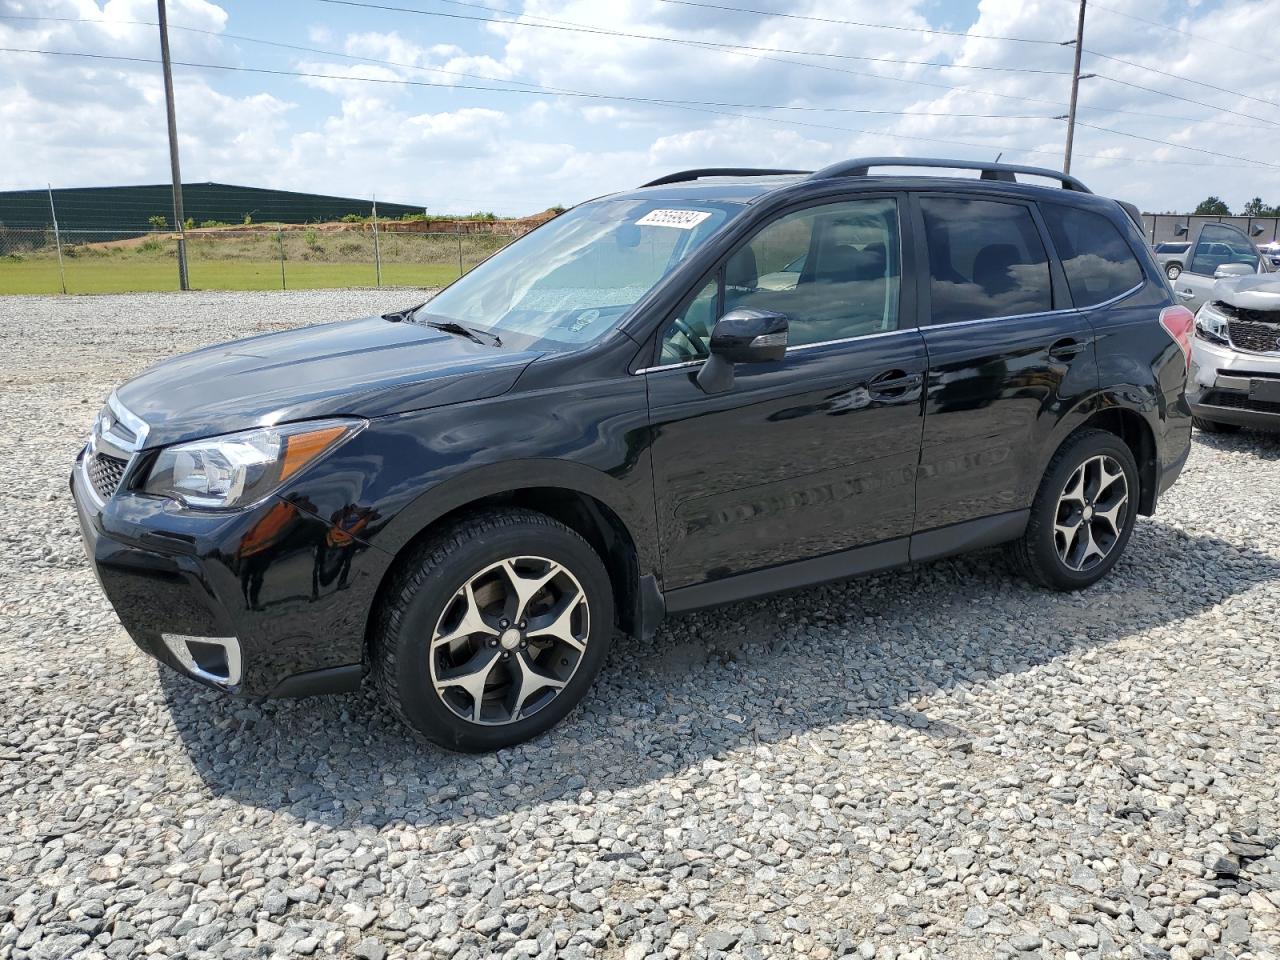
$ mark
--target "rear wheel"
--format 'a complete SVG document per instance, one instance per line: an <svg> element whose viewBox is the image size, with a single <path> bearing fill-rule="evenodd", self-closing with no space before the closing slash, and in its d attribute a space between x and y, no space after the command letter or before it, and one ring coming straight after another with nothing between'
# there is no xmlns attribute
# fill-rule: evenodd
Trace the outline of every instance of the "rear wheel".
<svg viewBox="0 0 1280 960"><path fill-rule="evenodd" d="M1180 275L1182 271L1182 266L1175 262L1167 264L1165 271L1169 280L1176 280Z"/></svg>
<svg viewBox="0 0 1280 960"><path fill-rule="evenodd" d="M1009 554L1016 568L1030 579L1058 590L1076 590L1090 585L1106 574L1118 561L1131 534L1136 517L1139 489L1138 469L1130 449L1118 436L1106 431L1090 429L1070 437L1051 460L1031 508L1031 515L1023 537L1009 546Z"/></svg>
<svg viewBox="0 0 1280 960"><path fill-rule="evenodd" d="M481 514L448 527L429 540L404 563L384 602L374 643L374 666L384 699L406 724L429 740L456 751L496 750L528 739L553 726L581 700L603 662L613 631L612 587L597 553L572 530L547 516L526 509Z"/></svg>
<svg viewBox="0 0 1280 960"><path fill-rule="evenodd" d="M1194 427L1206 433L1217 434L1226 434L1238 432L1241 428L1239 425L1204 419L1199 417L1193 417L1192 420Z"/></svg>

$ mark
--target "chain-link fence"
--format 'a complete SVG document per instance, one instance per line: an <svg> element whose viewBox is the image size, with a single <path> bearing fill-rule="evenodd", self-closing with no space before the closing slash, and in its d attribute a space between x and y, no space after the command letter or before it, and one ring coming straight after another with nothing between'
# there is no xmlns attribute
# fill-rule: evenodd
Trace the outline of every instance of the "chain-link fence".
<svg viewBox="0 0 1280 960"><path fill-rule="evenodd" d="M184 241L191 289L257 290L379 286L437 287L448 283L515 238L507 233L390 231L366 224L269 225L188 230L183 237L171 231L56 230L52 227L0 227L0 294L95 293L178 290L179 244Z"/></svg>

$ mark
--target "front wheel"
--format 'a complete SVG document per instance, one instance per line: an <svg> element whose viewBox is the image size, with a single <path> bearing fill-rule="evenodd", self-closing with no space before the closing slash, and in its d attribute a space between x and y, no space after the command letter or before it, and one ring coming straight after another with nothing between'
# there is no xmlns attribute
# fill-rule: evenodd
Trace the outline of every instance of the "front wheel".
<svg viewBox="0 0 1280 960"><path fill-rule="evenodd" d="M1131 534L1136 517L1139 494L1138 468L1129 447L1118 436L1103 430L1085 430L1068 439L1052 459L1032 504L1030 520L1022 538L1008 547L1014 566L1029 579L1058 590L1076 590L1090 585L1105 575L1118 561Z"/></svg>
<svg viewBox="0 0 1280 960"><path fill-rule="evenodd" d="M604 660L613 633L613 589L603 564L593 548L572 530L548 516L528 510L514 509L476 515L441 530L404 562L384 599L374 640L374 668L384 699L401 720L422 736L446 748L471 752L497 749L527 740L557 723L582 699Z"/></svg>
<svg viewBox="0 0 1280 960"><path fill-rule="evenodd" d="M1177 263L1171 263L1166 266L1166 275L1170 281L1177 280L1182 271L1181 265Z"/></svg>

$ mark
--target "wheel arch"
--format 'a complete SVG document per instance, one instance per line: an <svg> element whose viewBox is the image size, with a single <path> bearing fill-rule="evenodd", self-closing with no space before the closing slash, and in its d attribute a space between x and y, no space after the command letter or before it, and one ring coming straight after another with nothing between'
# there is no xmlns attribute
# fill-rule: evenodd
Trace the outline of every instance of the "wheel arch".
<svg viewBox="0 0 1280 960"><path fill-rule="evenodd" d="M449 524L473 514L504 507L530 509L551 517L581 535L602 559L613 586L615 615L622 630L635 636L643 632L654 616L646 610L645 579L652 579L656 569L652 534L645 529L645 513L618 490L610 491L594 470L571 464L550 468L525 463L504 465L500 471L475 471L459 476L423 497L420 501L397 518L397 529L391 544L392 557L382 574L366 620L365 647L368 651L382 602L396 572L422 540Z"/></svg>
<svg viewBox="0 0 1280 960"><path fill-rule="evenodd" d="M1142 414L1130 408L1109 403L1105 403L1065 437L1054 451L1054 454L1074 436L1081 431L1088 429L1100 429L1114 434L1128 446L1138 467L1140 491L1138 512L1147 517L1154 513L1159 481L1155 436L1153 429Z"/></svg>

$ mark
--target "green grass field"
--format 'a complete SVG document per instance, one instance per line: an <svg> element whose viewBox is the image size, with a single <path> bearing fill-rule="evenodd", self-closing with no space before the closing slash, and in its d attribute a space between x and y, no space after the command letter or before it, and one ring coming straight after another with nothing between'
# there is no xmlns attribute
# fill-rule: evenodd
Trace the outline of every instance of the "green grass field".
<svg viewBox="0 0 1280 960"><path fill-rule="evenodd" d="M285 231L280 240L273 231L251 236L191 235L188 240L188 270L191 288L211 290L260 290L371 287L377 284L371 236L357 232L324 232L313 230ZM139 244L64 246L63 266L68 294L170 291L178 289L176 245L172 238L158 237ZM511 239L487 235L389 234L380 238L382 286L440 287L459 276L459 255L466 270ZM62 292L56 249L45 246L0 257L0 294L54 294ZM284 247L284 276L282 285L280 245Z"/></svg>
<svg viewBox="0 0 1280 960"><path fill-rule="evenodd" d="M176 262L69 261L65 263L68 294L170 291L178 289ZM280 263L260 263L232 260L190 261L189 266L190 285L194 289L243 290L281 290ZM302 289L376 286L375 268L372 263L285 263L285 285L290 289ZM57 262L40 259L14 263L0 260L0 294L52 294L61 292ZM383 263L382 286L438 287L458 277L457 265Z"/></svg>

